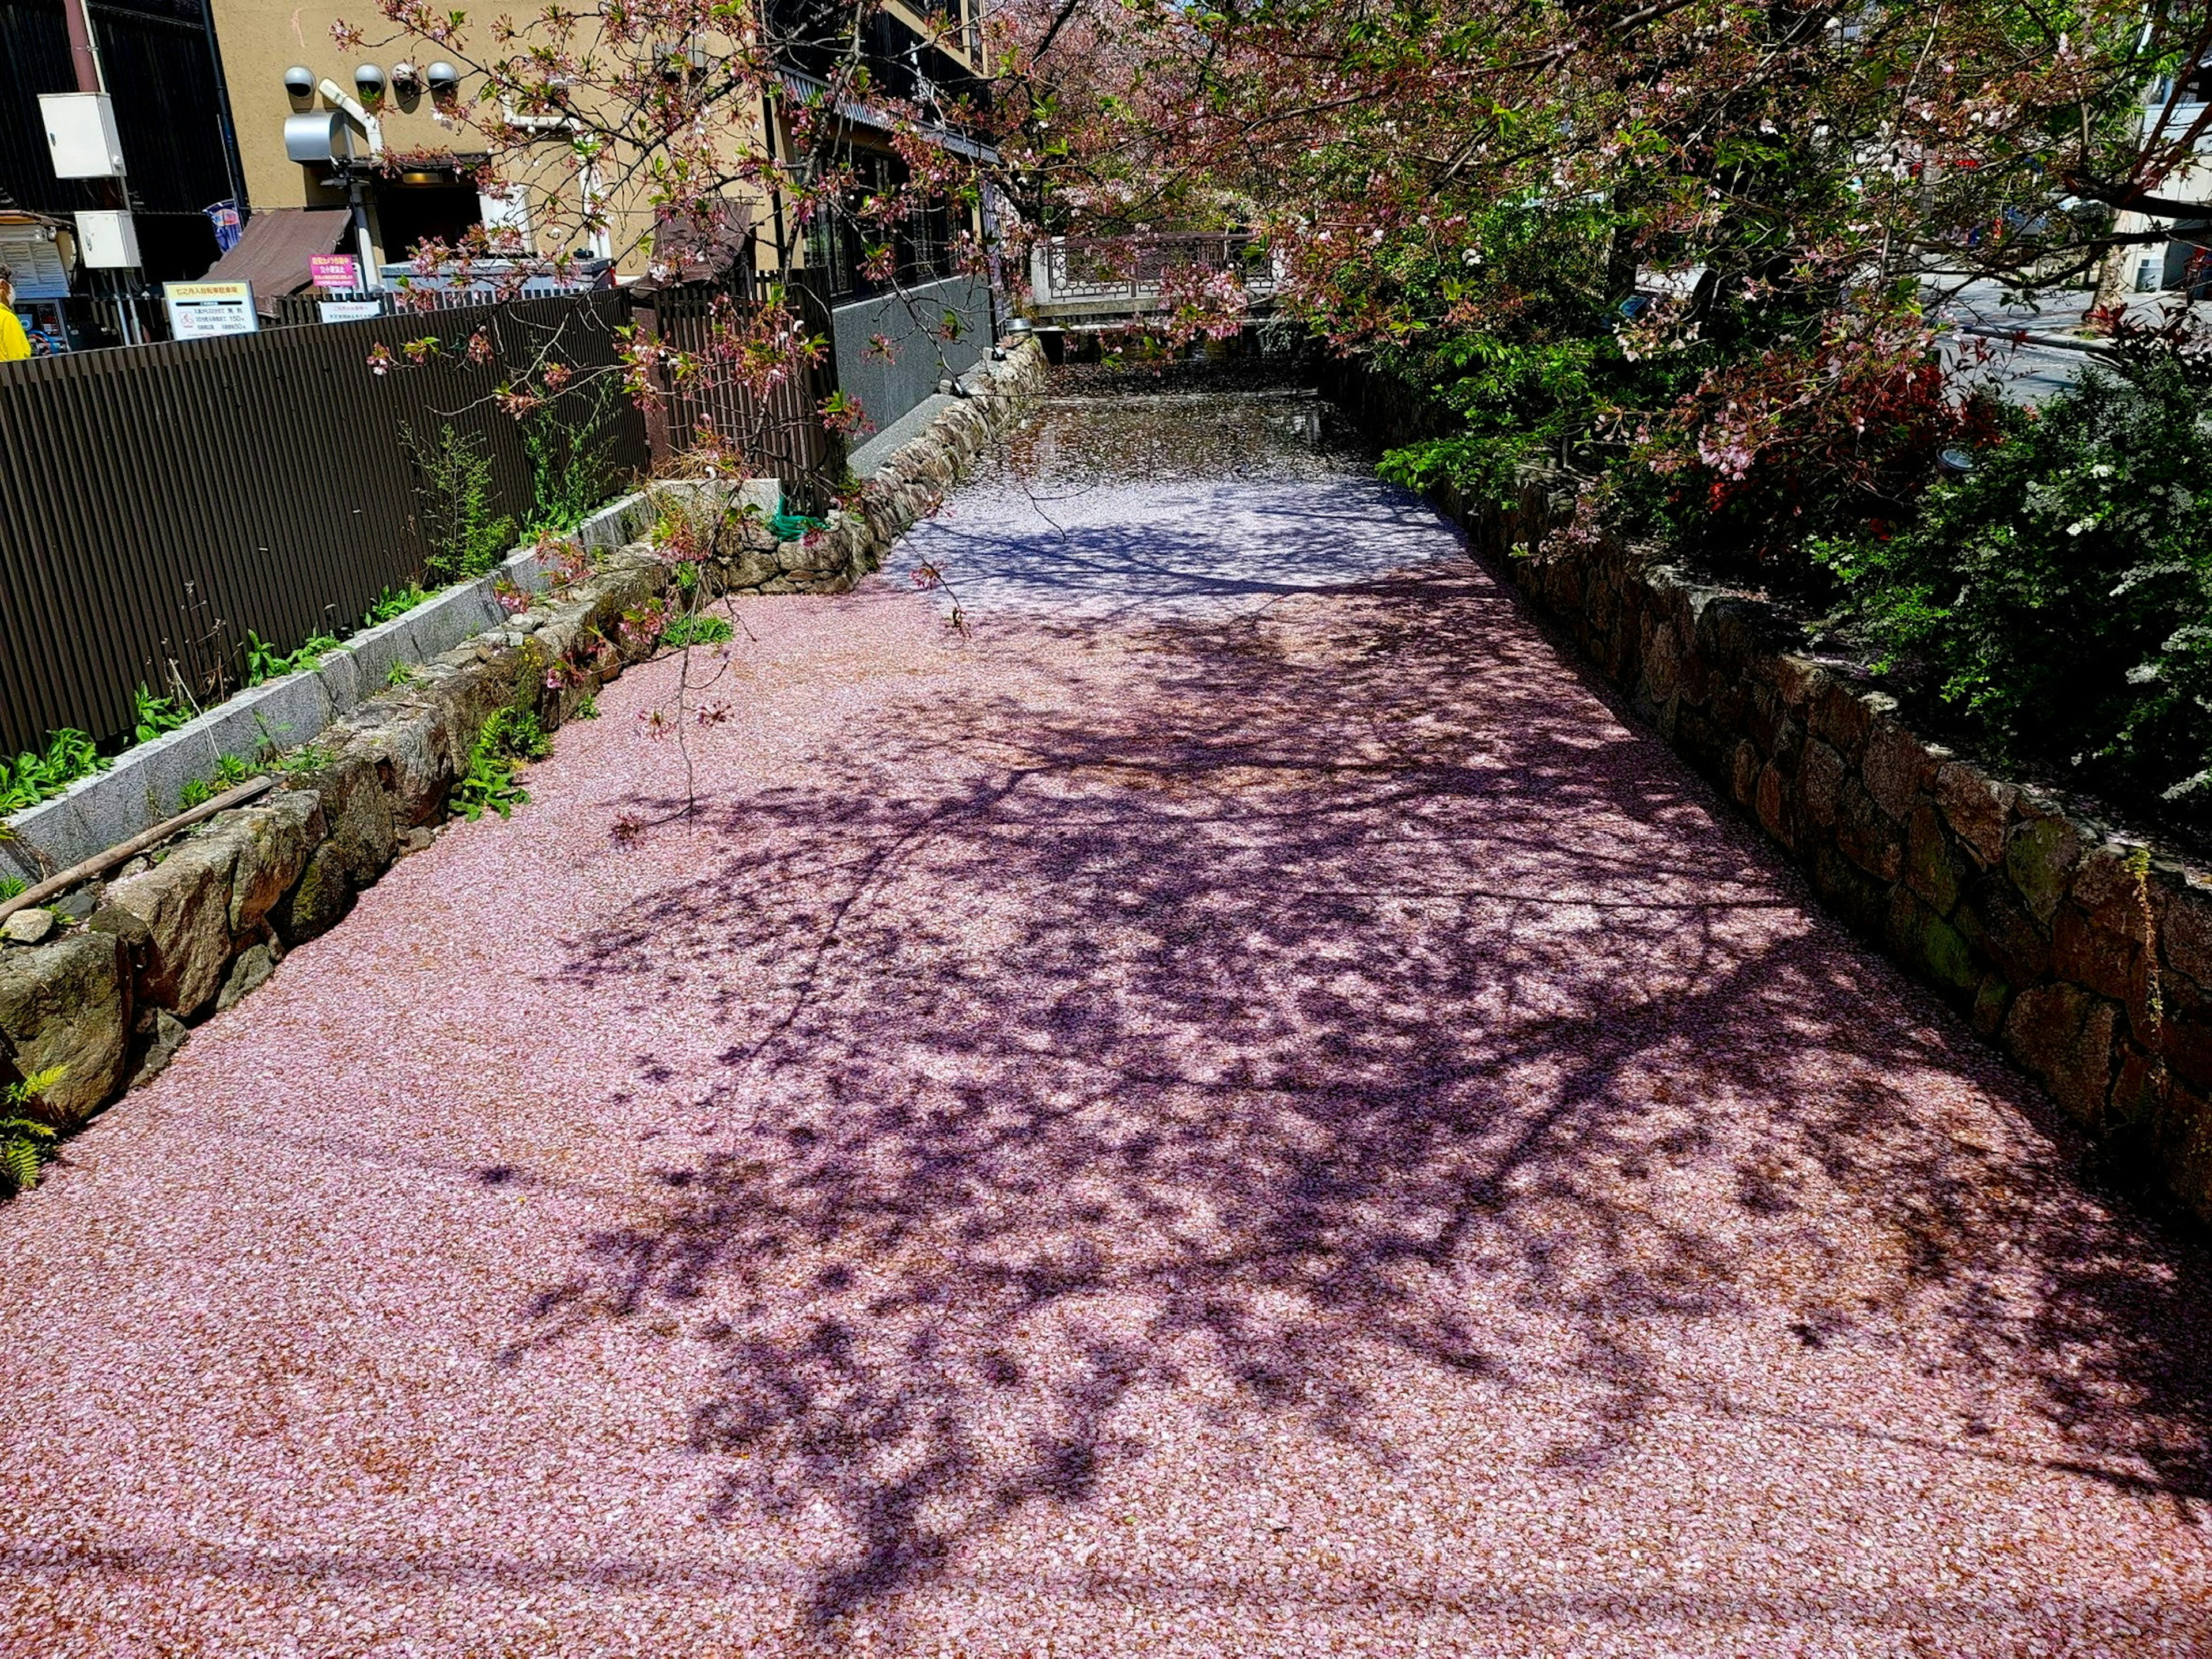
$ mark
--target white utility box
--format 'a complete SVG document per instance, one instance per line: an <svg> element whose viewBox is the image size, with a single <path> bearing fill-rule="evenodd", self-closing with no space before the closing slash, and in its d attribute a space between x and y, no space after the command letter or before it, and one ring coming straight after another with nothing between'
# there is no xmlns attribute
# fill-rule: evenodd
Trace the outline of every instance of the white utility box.
<svg viewBox="0 0 2212 1659"><path fill-rule="evenodd" d="M478 188L479 221L488 235L511 229L519 235L520 249L526 254L534 254L527 191L524 186L495 183L489 190Z"/></svg>
<svg viewBox="0 0 2212 1659"><path fill-rule="evenodd" d="M85 266L94 269L135 269L142 264L133 217L128 210L79 210L76 215L79 260Z"/></svg>
<svg viewBox="0 0 2212 1659"><path fill-rule="evenodd" d="M40 94L39 102L56 175L63 179L122 177L125 173L124 157L111 99L103 94Z"/></svg>

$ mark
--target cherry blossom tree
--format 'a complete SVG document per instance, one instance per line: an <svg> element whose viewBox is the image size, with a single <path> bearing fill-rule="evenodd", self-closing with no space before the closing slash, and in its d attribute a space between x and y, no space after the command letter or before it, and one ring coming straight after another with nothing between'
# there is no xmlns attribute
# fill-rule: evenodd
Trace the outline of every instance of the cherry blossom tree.
<svg viewBox="0 0 2212 1659"><path fill-rule="evenodd" d="M2212 53L2212 11L2113 5L2022 6L1998 0L1777 5L1697 0L1604 6L1527 0L1026 0L1028 123L1007 146L1036 222L1056 228L1120 229L1170 210L1194 224L1248 223L1271 240L1291 274L1282 302L1338 349L1369 350L1460 410L1468 426L1406 460L1411 471L1502 490L1519 463L1574 446L1632 454L1670 483L1674 507L1749 533L1821 502L1863 516L1893 510L1945 444L1972 441L1981 417L1946 379L1931 309L1943 291L1990 278L2021 291L2082 283L2115 252L2170 232L2123 227L2119 213L2203 214L2162 191L2189 181L2209 110L2185 102L2192 67ZM2145 91L2170 87L2147 123Z"/></svg>

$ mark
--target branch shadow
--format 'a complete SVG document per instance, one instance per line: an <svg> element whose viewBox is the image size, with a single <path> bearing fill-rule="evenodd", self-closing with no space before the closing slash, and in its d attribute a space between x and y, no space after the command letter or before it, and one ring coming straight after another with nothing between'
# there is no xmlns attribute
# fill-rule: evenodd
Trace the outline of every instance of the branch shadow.
<svg viewBox="0 0 2212 1659"><path fill-rule="evenodd" d="M1376 1428L1378 1375L1457 1377L1533 1401L1573 1378L1593 1403L1556 1424L1544 1460L1595 1478L1685 1389L1684 1343L1732 1352L1765 1331L1771 1359L1913 1333L1929 1363L2028 1397L2073 1449L2059 1467L2179 1507L2212 1499L2206 1277L2194 1249L2105 1207L2074 1179L2064 1127L1945 1014L1815 915L1794 879L1656 740L1610 720L1481 571L1463 564L1365 582L1218 624L1176 623L1049 659L1022 689L866 720L799 785L702 803L728 853L570 949L563 981L613 1006L694 1006L718 1057L700 1073L641 1060L640 1089L681 1090L714 1119L702 1149L672 1150L650 1212L588 1241L586 1267L539 1297L509 1362L606 1323L680 1312L714 1345L713 1381L690 1412L690 1445L719 1472L720 1514L789 1529L817 1561L805 1613L822 1629L939 1575L967 1542L1018 1510L1086 1504L1115 1468L1158 1454L1187 1414L1279 1420L1387 1467L1396 1453Z"/></svg>

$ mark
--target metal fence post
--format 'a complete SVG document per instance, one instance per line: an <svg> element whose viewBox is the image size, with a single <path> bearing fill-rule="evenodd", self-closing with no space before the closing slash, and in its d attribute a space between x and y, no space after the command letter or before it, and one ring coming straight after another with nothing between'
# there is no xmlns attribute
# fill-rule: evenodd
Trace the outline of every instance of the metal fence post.
<svg viewBox="0 0 2212 1659"><path fill-rule="evenodd" d="M625 295L639 345L647 356L646 382L652 395L642 405L646 439L653 465L657 468L667 465L676 452L672 435L667 374L657 355L662 337L659 307L662 292L657 291L641 298L632 292Z"/></svg>

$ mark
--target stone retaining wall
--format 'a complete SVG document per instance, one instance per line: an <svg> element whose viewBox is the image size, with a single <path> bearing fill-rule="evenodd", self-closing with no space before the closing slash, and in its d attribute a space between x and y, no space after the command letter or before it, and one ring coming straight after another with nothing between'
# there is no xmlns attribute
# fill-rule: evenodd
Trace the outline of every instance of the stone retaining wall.
<svg viewBox="0 0 2212 1659"><path fill-rule="evenodd" d="M214 779L224 757L252 761L268 747L293 748L310 742L386 686L394 666L422 665L495 624L506 616L496 595L503 582L537 592L548 580L533 547L512 551L495 573L439 592L394 619L357 632L313 667L240 691L181 726L124 751L109 768L79 780L59 795L13 815L0 838L0 872L34 884L51 872L72 866L176 815L186 787ZM574 539L593 550L627 544L650 525L654 513L642 491L609 504L581 525ZM766 511L775 513L780 499L775 481L766 480Z"/></svg>
<svg viewBox="0 0 2212 1659"><path fill-rule="evenodd" d="M1694 580L1649 554L1602 537L1591 543L1555 533L1541 486L1531 486L1515 511L1492 510L1440 490L1438 501L1502 574L1557 622L1661 734L1789 854L1824 902L1856 933L1936 990L2045 1089L2073 1120L2208 1222L2212 1217L2212 875L2039 789L2003 780L1916 734L1862 670L1805 654L1801 632L1773 605ZM1403 393L1340 369L1331 392L1382 436L1419 429Z"/></svg>
<svg viewBox="0 0 2212 1659"><path fill-rule="evenodd" d="M292 759L280 787L253 804L220 814L69 896L15 932L47 932L35 941L0 943L0 1040L16 1073L64 1068L39 1108L58 1121L76 1121L164 1067L196 1021L231 1005L269 978L286 951L329 929L397 858L427 846L484 723L500 708L533 708L550 730L605 683L657 647L653 635L622 624L669 593L673 571L641 543L608 555L579 586L538 595L528 611L426 663L413 684L369 697ZM806 541L777 543L761 529L709 575L725 592L842 592L878 563L883 549L936 504L967 459L1018 419L1045 379L1042 355L1032 343L971 373L968 392L864 485L856 507Z"/></svg>

